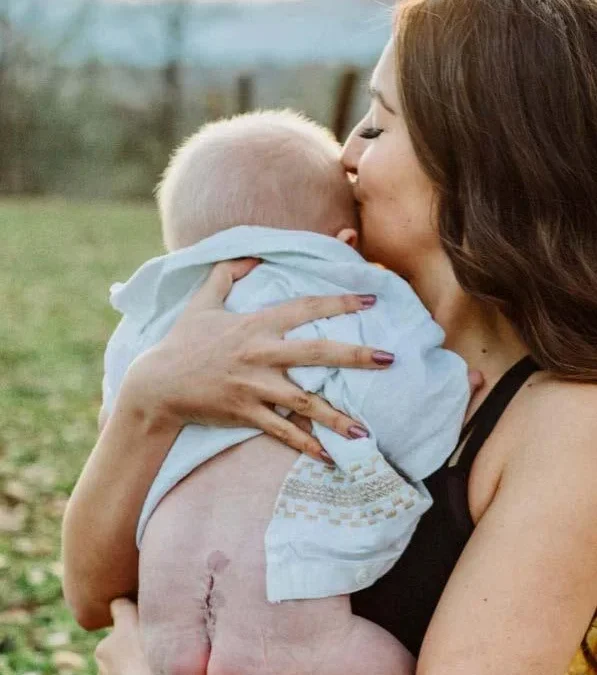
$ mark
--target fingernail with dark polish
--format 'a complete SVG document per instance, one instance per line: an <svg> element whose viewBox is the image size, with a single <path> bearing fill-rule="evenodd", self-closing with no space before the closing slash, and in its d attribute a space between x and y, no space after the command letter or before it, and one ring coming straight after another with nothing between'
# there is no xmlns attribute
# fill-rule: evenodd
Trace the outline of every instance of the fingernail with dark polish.
<svg viewBox="0 0 597 675"><path fill-rule="evenodd" d="M379 365L391 365L395 362L395 357L393 354L383 351L378 351L373 353L373 361Z"/></svg>
<svg viewBox="0 0 597 675"><path fill-rule="evenodd" d="M324 462L325 462L330 465L335 465L335 463L331 456L324 450L320 450L320 456Z"/></svg>
<svg viewBox="0 0 597 675"><path fill-rule="evenodd" d="M377 303L377 296L375 295L362 295L360 296L359 296L362 304L364 308L369 308L373 306Z"/></svg>
<svg viewBox="0 0 597 675"><path fill-rule="evenodd" d="M370 436L367 430L361 427L357 426L351 426L348 430L349 436L354 439L367 438Z"/></svg>

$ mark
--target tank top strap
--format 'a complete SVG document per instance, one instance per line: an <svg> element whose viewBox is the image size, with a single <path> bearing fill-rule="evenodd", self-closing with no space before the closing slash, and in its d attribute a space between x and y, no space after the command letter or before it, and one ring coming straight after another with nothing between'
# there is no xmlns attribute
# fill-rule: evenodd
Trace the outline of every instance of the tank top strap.
<svg viewBox="0 0 597 675"><path fill-rule="evenodd" d="M515 364L511 369L507 371L486 398L462 430L458 446L462 448L457 464L460 470L464 470L468 474L479 451L497 424L505 409L530 376L541 369L540 367L529 355Z"/></svg>

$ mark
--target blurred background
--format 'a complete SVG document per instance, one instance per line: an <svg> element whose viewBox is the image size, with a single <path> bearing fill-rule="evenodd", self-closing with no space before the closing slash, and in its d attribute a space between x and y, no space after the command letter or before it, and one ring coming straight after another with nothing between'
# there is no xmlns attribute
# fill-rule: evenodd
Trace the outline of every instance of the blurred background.
<svg viewBox="0 0 597 675"><path fill-rule="evenodd" d="M61 596L60 524L68 496L96 439L104 347L119 318L107 303L110 284L127 278L146 259L161 253L159 224L151 193L175 145L205 121L257 107L291 106L332 127L341 140L367 107L366 82L390 32L392 0L216 0L155 2L104 0L0 0L0 459L0 675L94 674L93 649L101 635L90 635L75 626Z"/></svg>
<svg viewBox="0 0 597 675"><path fill-rule="evenodd" d="M288 106L302 110L335 129L341 139L366 106L363 83L389 33L391 0L287 0L127 0L0 0L0 194L56 194L79 197L148 198L174 144L208 120L253 108Z"/></svg>

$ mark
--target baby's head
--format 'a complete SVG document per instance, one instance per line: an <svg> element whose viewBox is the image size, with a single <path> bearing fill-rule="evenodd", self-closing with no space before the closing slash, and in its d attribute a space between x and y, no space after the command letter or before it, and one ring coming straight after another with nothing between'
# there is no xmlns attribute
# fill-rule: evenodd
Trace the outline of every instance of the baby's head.
<svg viewBox="0 0 597 675"><path fill-rule="evenodd" d="M157 198L161 215L164 243L169 251L192 245L213 234L240 225L256 225L281 229L313 231L354 243L359 222L351 188L340 160L341 148L329 131L300 115L289 111L272 111L247 114L205 125L174 153L157 189Z"/></svg>

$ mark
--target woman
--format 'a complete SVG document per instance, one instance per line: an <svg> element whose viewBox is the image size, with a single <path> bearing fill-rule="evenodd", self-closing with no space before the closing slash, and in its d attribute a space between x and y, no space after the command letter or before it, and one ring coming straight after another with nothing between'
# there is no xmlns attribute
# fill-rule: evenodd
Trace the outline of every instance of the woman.
<svg viewBox="0 0 597 675"><path fill-rule="evenodd" d="M347 142L344 159L362 209L365 254L407 278L446 332L448 346L484 375L485 383L474 395L461 449L428 481L435 503L399 564L373 587L353 596L354 611L386 627L418 656L417 674L564 674L597 606L597 492L593 470L597 429L597 161L597 1L586 0L415 0L399 8L395 35L372 77L372 109ZM348 422L319 400L289 392L283 371L294 364L363 366L372 360L372 353L330 343L306 346L285 343L280 335L292 325L356 308L357 299L322 298L294 303L250 318L228 315L221 307L234 279L248 271L252 262L221 265L163 344L136 362L81 478L86 497L76 490L65 522L66 593L84 625L105 622L111 600L134 589L136 580L124 574L135 562L134 530L145 492L180 427L191 421L255 425L298 449L318 452L307 432L271 415L270 403L278 403L342 430ZM107 556L115 537L131 542L127 559L113 561Z"/></svg>

